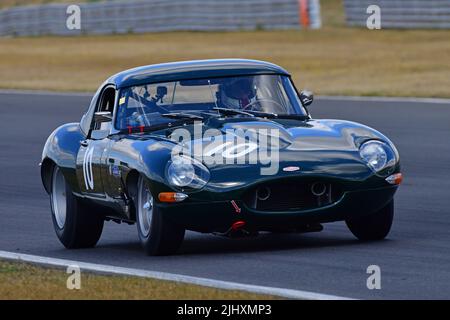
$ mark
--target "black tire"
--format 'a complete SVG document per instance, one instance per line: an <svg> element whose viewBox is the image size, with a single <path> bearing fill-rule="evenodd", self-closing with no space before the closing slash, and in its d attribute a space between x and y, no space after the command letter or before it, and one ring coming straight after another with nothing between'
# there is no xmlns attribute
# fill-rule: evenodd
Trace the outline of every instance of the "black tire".
<svg viewBox="0 0 450 320"><path fill-rule="evenodd" d="M100 238L103 229L104 221L103 217L94 212L87 204L73 195L71 188L64 178L59 168L55 165L52 172L50 199L53 225L58 238L63 245L69 249L94 247ZM65 201L61 200L61 204L65 205L66 213L64 223L57 218L55 206L53 199L55 194L55 175L61 175L63 180L61 184L65 194Z"/></svg>
<svg viewBox="0 0 450 320"><path fill-rule="evenodd" d="M134 206L135 208L138 233L140 241L147 255L170 255L175 253L181 245L184 238L185 230L183 227L176 224L165 217L163 210L156 205L154 201L152 201L152 214L151 222L144 226L142 225L141 216L139 210L144 204L141 197L138 195L142 192L142 188L146 188L149 193L152 200L153 198L145 178L141 175L138 180L136 195L133 195ZM147 225L147 232L145 229Z"/></svg>
<svg viewBox="0 0 450 320"><path fill-rule="evenodd" d="M385 238L388 234L391 228L393 222L394 210L394 200L391 200L387 205L378 211L374 213L369 215L346 220L346 223L351 232L360 240L364 241L381 240Z"/></svg>

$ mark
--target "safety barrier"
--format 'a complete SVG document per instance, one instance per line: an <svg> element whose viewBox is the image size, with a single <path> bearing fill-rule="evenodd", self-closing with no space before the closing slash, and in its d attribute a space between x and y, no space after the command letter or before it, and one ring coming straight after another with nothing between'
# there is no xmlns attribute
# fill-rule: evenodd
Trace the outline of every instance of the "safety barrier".
<svg viewBox="0 0 450 320"><path fill-rule="evenodd" d="M76 19L76 11L67 4L49 4L37 6L16 7L0 11L0 36L59 35L134 33L170 31L221 31L272 29L310 28L320 28L321 24L319 0L167 0L147 0L145 1L113 1L94 3L85 3L79 4L79 29L76 24L67 25Z"/></svg>
<svg viewBox="0 0 450 320"><path fill-rule="evenodd" d="M365 26L370 13L367 13L367 8L371 5L376 5L380 7L381 17L381 28L425 28L450 29L450 0L344 0L345 11L347 24L351 26Z"/></svg>

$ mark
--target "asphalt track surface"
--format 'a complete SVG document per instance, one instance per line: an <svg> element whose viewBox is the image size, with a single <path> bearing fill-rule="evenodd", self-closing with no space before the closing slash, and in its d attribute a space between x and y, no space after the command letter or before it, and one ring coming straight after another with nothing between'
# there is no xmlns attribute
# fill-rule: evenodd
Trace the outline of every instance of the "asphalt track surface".
<svg viewBox="0 0 450 320"><path fill-rule="evenodd" d="M91 99L83 95L23 94L0 93L0 116L1 123L0 158L0 250L96 263L174 273L249 284L302 290L354 298L385 299L450 299L450 105L420 102L358 101L323 99L316 101L310 109L314 118L332 118L354 120L371 126L388 135L399 148L405 181L397 193L394 225L388 239L379 242L363 243L357 241L342 222L327 224L321 233L276 235L267 234L251 239L230 239L188 232L178 255L163 257L146 257L139 246L135 226L119 225L112 222L106 223L102 237L97 247L92 249L65 250L57 239L52 226L48 197L41 185L38 165L45 140L54 128L63 123L78 121ZM378 265L381 269L381 290L368 290L366 286L367 275L366 270L369 265Z"/></svg>

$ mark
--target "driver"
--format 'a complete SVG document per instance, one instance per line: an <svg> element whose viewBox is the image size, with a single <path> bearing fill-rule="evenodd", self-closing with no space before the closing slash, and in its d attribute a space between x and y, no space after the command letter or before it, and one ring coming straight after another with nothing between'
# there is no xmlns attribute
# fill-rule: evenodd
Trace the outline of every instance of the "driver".
<svg viewBox="0 0 450 320"><path fill-rule="evenodd" d="M240 78L235 80L226 82L220 85L219 90L219 102L222 107L233 109L243 109L251 103L253 103L256 99L256 91L250 78Z"/></svg>

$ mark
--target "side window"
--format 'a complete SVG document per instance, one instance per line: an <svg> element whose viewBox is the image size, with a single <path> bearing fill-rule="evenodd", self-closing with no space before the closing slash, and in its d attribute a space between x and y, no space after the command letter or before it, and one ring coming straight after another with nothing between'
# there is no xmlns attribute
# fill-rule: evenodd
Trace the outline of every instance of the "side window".
<svg viewBox="0 0 450 320"><path fill-rule="evenodd" d="M102 93L97 106L96 112L109 112L113 113L115 98L116 90L112 87L107 87ZM94 130L109 130L111 127L111 122L105 122L98 124L94 124Z"/></svg>
<svg viewBox="0 0 450 320"><path fill-rule="evenodd" d="M114 103L115 97L115 89L111 87L105 89L102 95L100 104L97 111L104 111L113 112Z"/></svg>

